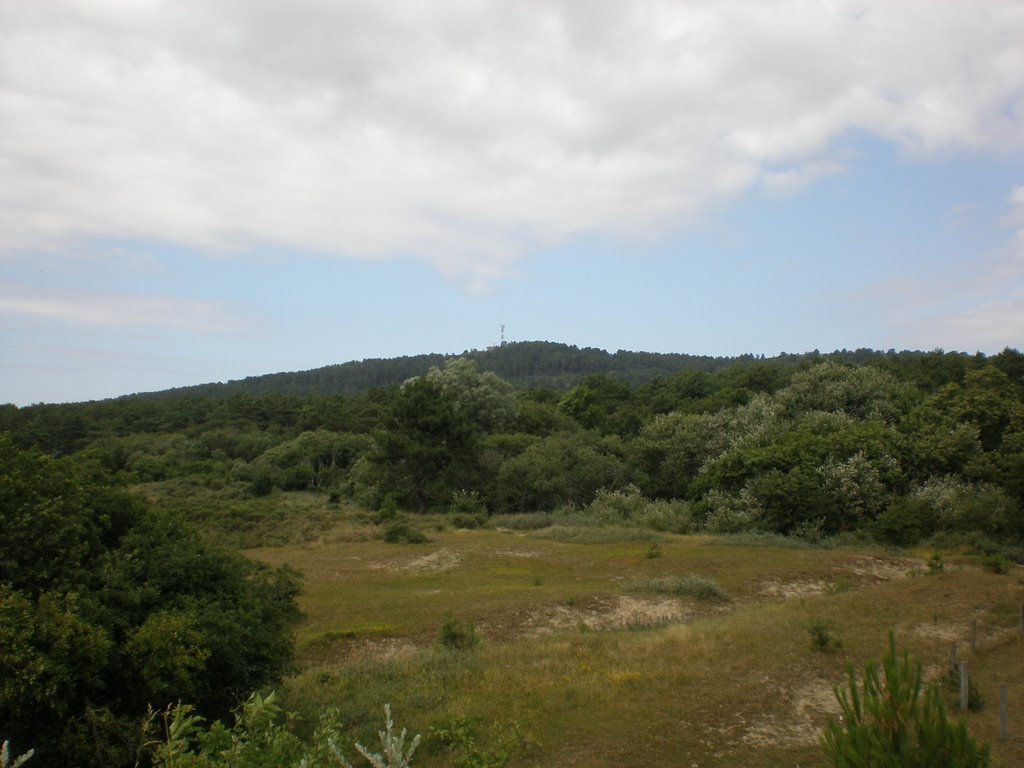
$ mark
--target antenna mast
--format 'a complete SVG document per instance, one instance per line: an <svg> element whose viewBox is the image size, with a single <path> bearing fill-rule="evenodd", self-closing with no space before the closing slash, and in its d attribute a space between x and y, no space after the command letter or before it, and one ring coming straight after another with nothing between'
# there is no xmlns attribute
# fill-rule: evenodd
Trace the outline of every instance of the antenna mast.
<svg viewBox="0 0 1024 768"><path fill-rule="evenodd" d="M500 324L500 345L503 346L506 344L505 333L505 324Z"/></svg>

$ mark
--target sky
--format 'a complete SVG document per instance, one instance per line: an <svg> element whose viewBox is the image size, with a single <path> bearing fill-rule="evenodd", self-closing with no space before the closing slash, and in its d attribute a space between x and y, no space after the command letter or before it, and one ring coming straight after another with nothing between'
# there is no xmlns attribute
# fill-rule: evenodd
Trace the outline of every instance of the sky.
<svg viewBox="0 0 1024 768"><path fill-rule="evenodd" d="M0 404L81 401L372 358L481 349L499 341L547 340L597 348L726 356L862 348L998 352L1024 344L1024 4L1019 0L529 0L0 0Z"/></svg>

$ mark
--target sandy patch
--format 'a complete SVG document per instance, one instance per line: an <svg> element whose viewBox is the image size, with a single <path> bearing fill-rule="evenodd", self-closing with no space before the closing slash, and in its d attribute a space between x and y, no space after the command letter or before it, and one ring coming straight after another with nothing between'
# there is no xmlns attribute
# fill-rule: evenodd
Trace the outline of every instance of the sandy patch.
<svg viewBox="0 0 1024 768"><path fill-rule="evenodd" d="M785 581L777 579L769 579L761 582L757 588L757 592L762 595L787 599L799 598L823 594L828 588L828 584L822 580L807 580Z"/></svg>
<svg viewBox="0 0 1024 768"><path fill-rule="evenodd" d="M534 636L581 629L600 631L621 630L632 628L656 627L688 620L693 613L682 600L666 597L644 598L621 595L594 598L581 605L550 605L528 613L519 627L523 634Z"/></svg>
<svg viewBox="0 0 1024 768"><path fill-rule="evenodd" d="M359 640L348 644L346 656L348 660L364 660L383 661L412 655L418 650L417 646L409 640L402 638L382 638L370 640Z"/></svg>
<svg viewBox="0 0 1024 768"><path fill-rule="evenodd" d="M435 573L454 569L461 560L461 556L445 548L410 560L393 560L385 562L380 562L366 565L369 569L400 571L407 571L427 573Z"/></svg>
<svg viewBox="0 0 1024 768"><path fill-rule="evenodd" d="M875 581L889 581L907 577L912 572L924 570L926 566L923 560L906 558L896 559L884 559L868 556L864 556L846 562L838 566L839 570L851 573L863 579L869 579Z"/></svg>
<svg viewBox="0 0 1024 768"><path fill-rule="evenodd" d="M929 622L916 625L910 628L910 633L916 636L929 639L941 640L948 642L966 640L968 636L969 628L957 624L939 623Z"/></svg>
<svg viewBox="0 0 1024 768"><path fill-rule="evenodd" d="M686 620L692 616L692 612L682 600L664 597L654 598L644 598L629 596L617 596L593 599L585 605L569 605L549 606L530 613L523 622L522 629L527 635L537 635L582 628L601 631L658 626Z"/></svg>
<svg viewBox="0 0 1024 768"><path fill-rule="evenodd" d="M505 549L501 549L499 550L493 550L492 554L499 557L524 558L539 558L542 553L538 551Z"/></svg>
<svg viewBox="0 0 1024 768"><path fill-rule="evenodd" d="M823 680L813 680L797 688L792 694L792 706L788 717L768 715L743 730L740 741L753 747L766 746L803 746L817 744L828 720L839 715L840 708L833 691L833 684Z"/></svg>

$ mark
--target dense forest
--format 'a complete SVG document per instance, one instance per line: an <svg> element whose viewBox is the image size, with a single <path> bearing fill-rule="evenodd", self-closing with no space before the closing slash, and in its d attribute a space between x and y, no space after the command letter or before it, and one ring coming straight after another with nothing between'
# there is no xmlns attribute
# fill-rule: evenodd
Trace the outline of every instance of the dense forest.
<svg viewBox="0 0 1024 768"><path fill-rule="evenodd" d="M210 542L252 546L274 535L312 536L331 524L331 509L343 503L373 513L383 536L411 535L419 513L444 513L456 525L575 525L595 521L672 532L759 532L820 542L847 537L903 546L936 541L1018 559L1024 537L1024 355L1010 348L997 355L856 352L757 359L717 359L604 352L544 344L519 344L448 359L434 355L344 366L100 402L0 408L3 533L0 542L0 717L20 743L40 738L53 749L52 765L72 758L82 764L128 763L122 736L153 702L193 701L208 715L222 714L244 693L272 680L286 667L297 583L292 573L262 569ZM314 519L288 520L291 493L322 495L325 511Z"/></svg>
<svg viewBox="0 0 1024 768"><path fill-rule="evenodd" d="M619 350L615 352L545 341L504 343L481 350L468 350L456 355L430 354L348 362L306 371L268 374L222 383L210 383L136 395L142 397L179 398L183 396L224 397L241 394L257 395L280 394L293 396L355 394L375 388L388 387L425 374L430 368L442 365L446 359L457 357L474 362L480 372L494 373L517 389L570 389L584 376L601 373L622 382L638 386L657 377L685 371L716 372L726 367L766 359L748 354L735 357L697 356L679 353L654 353ZM879 358L908 360L928 353L908 351L877 352L866 348L854 351L842 350L823 355L817 351L803 354L781 354L768 361L792 366L808 360L825 359L856 364Z"/></svg>
<svg viewBox="0 0 1024 768"><path fill-rule="evenodd" d="M720 530L756 529L787 535L812 529L825 535L857 531L894 543L907 543L944 531L979 531L1014 542L1024 533L1020 512L1024 492L1024 355L1010 349L991 357L941 353L840 353L755 360L685 360L714 370L685 369L632 384L622 379L681 361L683 356L605 355L603 360L634 363L617 371L580 375L572 388L516 388L493 371L482 371L472 356L438 360L419 376L352 394L198 394L192 391L88 403L0 408L0 428L15 447L94 464L130 486L186 478L245 490L254 498L295 490L314 490L376 509L386 501L410 512L442 511L457 503L486 515L587 508L599 496L672 505L673 528ZM509 353L521 352L525 373L538 349L550 358L569 347L508 344ZM559 364L559 371L584 370L601 354L578 349ZM377 371L403 370L407 359L383 361Z"/></svg>

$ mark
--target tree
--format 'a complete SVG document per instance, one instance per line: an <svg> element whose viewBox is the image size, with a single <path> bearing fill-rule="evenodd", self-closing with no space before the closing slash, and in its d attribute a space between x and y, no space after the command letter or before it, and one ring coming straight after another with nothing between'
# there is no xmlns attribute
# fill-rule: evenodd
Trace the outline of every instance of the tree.
<svg viewBox="0 0 1024 768"><path fill-rule="evenodd" d="M624 487L628 481L621 440L617 436L602 437L593 432L585 431L568 434L562 433L540 439L527 447L518 455L505 461L501 466L494 487L494 497L489 505L493 509L501 509L512 512L550 510L566 504L585 505L591 503L599 489L616 489Z"/></svg>
<svg viewBox="0 0 1024 768"><path fill-rule="evenodd" d="M0 606L0 722L18 748L33 746L39 751L32 764L85 766L129 763L132 736L150 704L160 707L185 697L197 704L205 715L225 715L244 693L277 679L292 655L291 623L296 617L297 582L292 572L259 566L237 554L211 549L175 519L146 508L94 466L18 450L0 436Z"/></svg>
<svg viewBox="0 0 1024 768"><path fill-rule="evenodd" d="M837 687L835 693L842 710L842 719L829 722L823 737L824 752L834 768L985 768L989 763L988 745L979 745L968 731L965 722L953 723L949 721L936 682L923 688L921 663L910 659L908 653L898 658L894 632L890 631L888 650L883 658L881 670L872 662L866 665L860 687L851 666L847 687Z"/></svg>
<svg viewBox="0 0 1024 768"><path fill-rule="evenodd" d="M511 386L492 372L478 373L475 362L464 358L456 358L446 361L443 369L432 367L426 374L427 380L439 384L447 397L451 399L455 410L466 417L478 430L485 432L495 432L504 430L516 419L518 408L516 397Z"/></svg>
<svg viewBox="0 0 1024 768"><path fill-rule="evenodd" d="M405 382L383 419L382 428L374 434L374 446L367 455L369 472L361 480L377 485L380 494L393 494L400 503L424 511L429 507L446 503L454 490L474 488L478 434L467 412L456 407L456 402L436 379L422 377Z"/></svg>
<svg viewBox="0 0 1024 768"><path fill-rule="evenodd" d="M640 416L633 402L633 392L629 385L618 381L605 374L597 374L584 377L581 382L562 398L559 408L585 428L597 430L602 434L635 435L639 430L641 422Z"/></svg>

